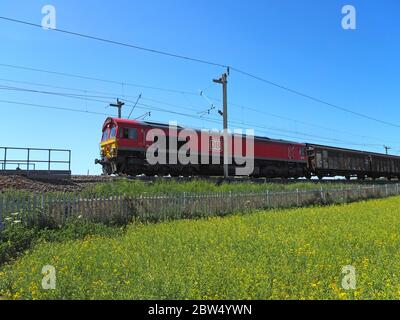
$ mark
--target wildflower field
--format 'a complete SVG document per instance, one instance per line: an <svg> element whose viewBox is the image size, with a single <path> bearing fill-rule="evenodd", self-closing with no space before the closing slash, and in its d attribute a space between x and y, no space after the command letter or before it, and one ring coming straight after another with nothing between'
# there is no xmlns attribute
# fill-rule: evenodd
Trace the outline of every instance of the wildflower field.
<svg viewBox="0 0 400 320"><path fill-rule="evenodd" d="M91 236L84 239L39 244L16 261L0 268L0 296L7 299L400 299L400 197L381 200L375 200L338 206L257 212L252 214L193 221L187 220L145 225L130 225L124 234L115 236ZM56 290L44 290L41 285L43 276L41 272L44 265L54 266L56 273ZM352 265L356 271L356 286L354 290L342 289L342 267Z"/></svg>

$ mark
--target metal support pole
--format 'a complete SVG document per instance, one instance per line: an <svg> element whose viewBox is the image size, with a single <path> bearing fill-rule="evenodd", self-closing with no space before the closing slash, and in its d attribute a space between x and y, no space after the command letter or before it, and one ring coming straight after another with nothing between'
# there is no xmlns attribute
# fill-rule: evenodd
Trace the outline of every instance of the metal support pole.
<svg viewBox="0 0 400 320"><path fill-rule="evenodd" d="M48 153L49 151L48 162L48 171L52 170L51 169L51 151L49 148Z"/></svg>
<svg viewBox="0 0 400 320"><path fill-rule="evenodd" d="M229 164L228 166L229 160L228 161L229 156L229 147L230 147L228 139L229 139L228 134L228 123L227 92L227 76L225 73L223 76L223 116L224 138L224 177L227 178L229 177Z"/></svg>
<svg viewBox="0 0 400 320"><path fill-rule="evenodd" d="M28 147L27 152L27 170L29 173L30 169L30 150Z"/></svg>
<svg viewBox="0 0 400 320"><path fill-rule="evenodd" d="M117 103L115 104L110 104L109 106L118 108L118 118L121 119L122 117L122 107L126 104L122 102L118 99L117 98Z"/></svg>
<svg viewBox="0 0 400 320"><path fill-rule="evenodd" d="M6 170L7 156L7 148L4 148L5 152L4 150L4 170Z"/></svg>
<svg viewBox="0 0 400 320"><path fill-rule="evenodd" d="M222 110L223 121L224 155L224 165L223 163L224 171L224 178L228 178L229 176L229 143L228 138L229 140L228 129L228 113L227 90L227 86L228 82L227 80L228 74L224 73L221 77L220 79L214 79L213 82L217 83L222 84L223 96L223 112Z"/></svg>

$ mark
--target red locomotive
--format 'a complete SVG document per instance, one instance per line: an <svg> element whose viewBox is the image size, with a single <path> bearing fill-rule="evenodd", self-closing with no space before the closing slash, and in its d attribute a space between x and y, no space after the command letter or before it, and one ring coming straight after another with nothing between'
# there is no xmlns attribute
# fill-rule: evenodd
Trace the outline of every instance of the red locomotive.
<svg viewBox="0 0 400 320"><path fill-rule="evenodd" d="M173 131L169 125L155 123L143 122L114 118L107 118L104 124L101 145L101 159L95 162L102 165L104 174L138 175L143 174L152 176L156 175L187 176L219 176L223 174L224 141L221 135L210 135L205 138L200 138L204 132L177 127ZM256 177L279 178L295 178L316 176L320 178L337 176L354 177L361 179L368 177L375 178L385 177L389 179L400 178L400 157L353 150L279 140L275 140L263 137L254 137L252 158L254 166L250 175ZM246 135L230 135L229 157L233 159L229 166L229 175L235 175L235 169L243 165L236 160L242 157L247 145ZM164 135L164 147L156 148L155 154L164 159L165 163L152 163L147 156L149 149L160 143L158 135L151 134L155 131ZM180 151L188 159L193 160L188 163L174 162L180 155Z"/></svg>

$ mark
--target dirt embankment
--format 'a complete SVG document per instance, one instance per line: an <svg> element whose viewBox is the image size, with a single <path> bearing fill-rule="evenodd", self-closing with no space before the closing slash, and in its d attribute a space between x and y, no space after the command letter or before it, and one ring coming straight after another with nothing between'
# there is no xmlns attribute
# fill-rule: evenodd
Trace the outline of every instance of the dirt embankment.
<svg viewBox="0 0 400 320"><path fill-rule="evenodd" d="M9 190L21 191L42 192L67 192L80 191L87 186L102 182L104 182L103 177L73 177L69 180L44 180L30 179L26 177L22 176L14 176L0 175L0 193Z"/></svg>

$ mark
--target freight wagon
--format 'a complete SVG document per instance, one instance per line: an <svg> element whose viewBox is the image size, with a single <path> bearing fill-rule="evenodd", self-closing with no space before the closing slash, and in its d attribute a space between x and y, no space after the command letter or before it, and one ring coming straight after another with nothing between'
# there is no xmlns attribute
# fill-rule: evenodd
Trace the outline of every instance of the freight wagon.
<svg viewBox="0 0 400 320"><path fill-rule="evenodd" d="M307 158L309 171L320 178L326 177L345 176L349 181L352 176L362 180L368 177L374 179L384 177L389 179L396 178L400 178L400 157L368 152L333 147L311 144L307 144Z"/></svg>

